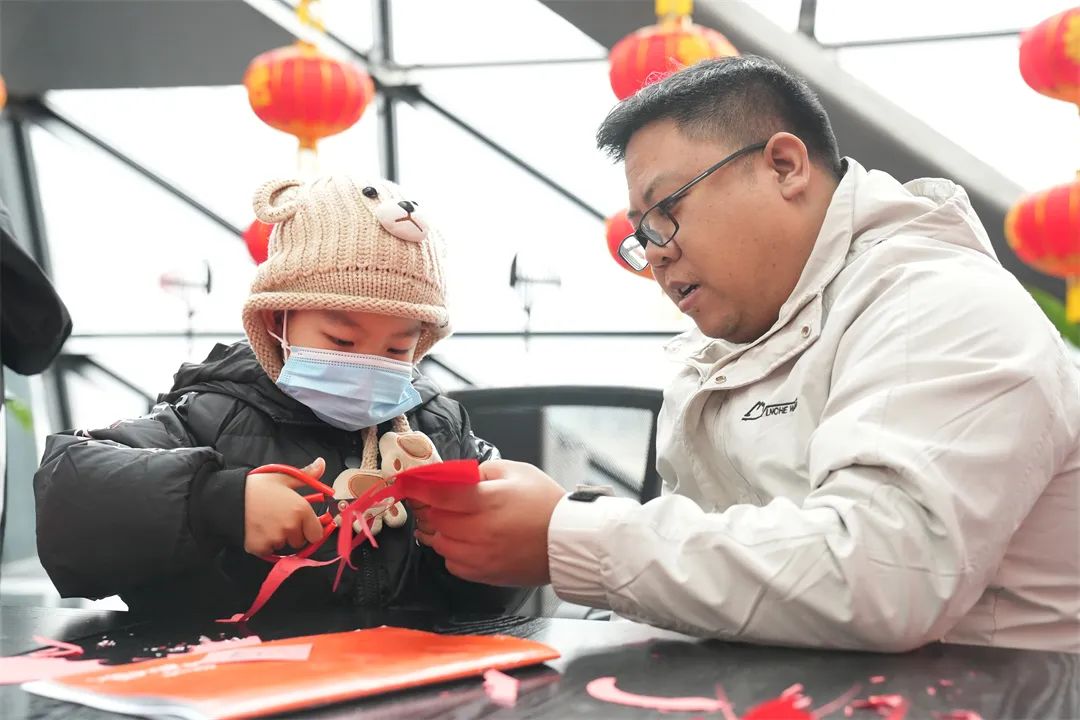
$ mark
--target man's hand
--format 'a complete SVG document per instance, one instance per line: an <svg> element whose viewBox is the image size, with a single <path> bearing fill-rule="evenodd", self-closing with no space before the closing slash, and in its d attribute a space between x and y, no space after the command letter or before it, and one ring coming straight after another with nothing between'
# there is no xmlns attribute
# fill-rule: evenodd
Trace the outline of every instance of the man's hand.
<svg viewBox="0 0 1080 720"><path fill-rule="evenodd" d="M294 548L302 548L306 543L319 541L323 534L323 529L311 505L296 489L306 487L305 483L288 475L277 473L263 473L248 475L245 490L245 524L244 549L253 555L261 556L288 545ZM325 462L321 457L302 470L318 480L325 471Z"/></svg>
<svg viewBox="0 0 1080 720"><path fill-rule="evenodd" d="M566 491L542 471L529 464L494 459L479 466L483 482L467 487L430 485L415 489L410 504L417 516L417 539L443 556L451 573L464 579L494 585L538 586L550 583L547 548L548 525L555 507Z"/></svg>

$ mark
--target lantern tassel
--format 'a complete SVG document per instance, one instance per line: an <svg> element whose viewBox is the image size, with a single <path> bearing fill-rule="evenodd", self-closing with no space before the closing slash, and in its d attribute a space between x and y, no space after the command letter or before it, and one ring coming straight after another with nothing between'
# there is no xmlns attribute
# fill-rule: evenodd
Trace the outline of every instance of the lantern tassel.
<svg viewBox="0 0 1080 720"><path fill-rule="evenodd" d="M1067 278L1066 303L1066 318L1069 323L1080 323L1080 277L1072 276Z"/></svg>

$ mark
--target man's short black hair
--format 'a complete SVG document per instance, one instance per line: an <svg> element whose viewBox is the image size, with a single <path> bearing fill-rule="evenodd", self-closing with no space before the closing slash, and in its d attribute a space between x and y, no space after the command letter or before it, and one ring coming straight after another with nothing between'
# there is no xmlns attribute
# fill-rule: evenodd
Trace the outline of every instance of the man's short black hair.
<svg viewBox="0 0 1080 720"><path fill-rule="evenodd" d="M623 160L631 137L646 125L659 120L672 120L687 136L695 139L727 141L735 148L767 140L776 132L789 132L800 138L807 147L811 159L838 178L842 175L840 156L831 123L817 96L802 79L770 60L751 55L702 61L642 89L613 108L598 130L597 145L617 160Z"/></svg>

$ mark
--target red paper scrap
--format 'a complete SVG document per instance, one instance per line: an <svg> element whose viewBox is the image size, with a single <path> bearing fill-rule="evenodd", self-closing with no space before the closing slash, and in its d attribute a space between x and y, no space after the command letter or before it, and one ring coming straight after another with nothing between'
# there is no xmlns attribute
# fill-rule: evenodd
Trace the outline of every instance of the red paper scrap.
<svg viewBox="0 0 1080 720"><path fill-rule="evenodd" d="M633 707L656 710L663 712L715 712L730 709L730 705L722 699L701 697L665 697L641 695L623 691L617 688L615 678L610 676L595 679L587 684L586 689L589 695L598 700Z"/></svg>
<svg viewBox="0 0 1080 720"><path fill-rule="evenodd" d="M101 660L71 660L61 657L36 657L24 655L21 656L0 657L0 685L13 684L19 684L30 681L57 678L100 669Z"/></svg>
<svg viewBox="0 0 1080 720"><path fill-rule="evenodd" d="M902 720L906 715L909 705L908 700L902 696L897 694L888 695L872 695L864 700L860 699L854 700L845 708L845 716L851 717L854 709L872 709L877 711L879 715L887 720Z"/></svg>
<svg viewBox="0 0 1080 720"><path fill-rule="evenodd" d="M84 651L80 646L65 642L35 635L32 639L36 642L47 647L29 654L28 657L41 658L62 658L77 655L82 655Z"/></svg>
<svg viewBox="0 0 1080 720"><path fill-rule="evenodd" d="M516 703L520 681L498 670L490 669L483 673L483 687L490 700L495 704L505 707L513 707Z"/></svg>

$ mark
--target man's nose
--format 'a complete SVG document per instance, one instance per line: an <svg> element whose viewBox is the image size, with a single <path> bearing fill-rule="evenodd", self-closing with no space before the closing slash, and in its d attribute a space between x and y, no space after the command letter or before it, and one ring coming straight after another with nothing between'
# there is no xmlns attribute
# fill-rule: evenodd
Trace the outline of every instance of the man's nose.
<svg viewBox="0 0 1080 720"><path fill-rule="evenodd" d="M676 260L680 256L681 252L674 240L672 240L662 247L658 246L653 243L648 243L644 249L646 258L651 266L658 267L662 267Z"/></svg>

